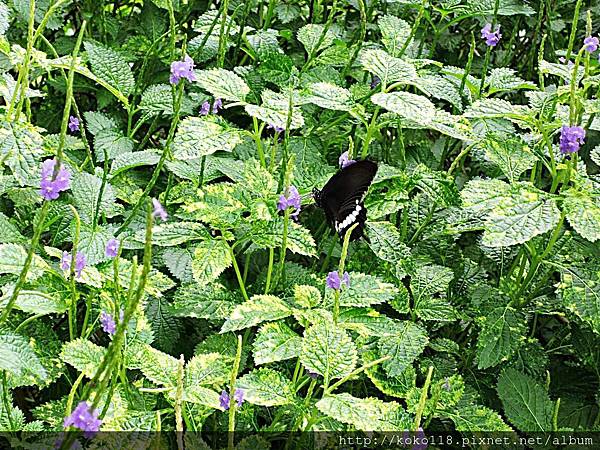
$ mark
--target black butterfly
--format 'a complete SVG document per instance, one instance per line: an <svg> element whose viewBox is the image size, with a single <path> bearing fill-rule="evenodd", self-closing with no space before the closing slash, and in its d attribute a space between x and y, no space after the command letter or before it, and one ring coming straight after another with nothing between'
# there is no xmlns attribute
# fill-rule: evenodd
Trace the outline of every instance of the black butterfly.
<svg viewBox="0 0 600 450"><path fill-rule="evenodd" d="M355 240L362 236L367 212L363 202L370 185L374 178L378 167L376 163L368 160L361 160L343 168L331 177L322 190L314 189L313 194L316 205L323 209L329 222L343 239L347 229L357 221L358 225L352 232L350 239Z"/></svg>

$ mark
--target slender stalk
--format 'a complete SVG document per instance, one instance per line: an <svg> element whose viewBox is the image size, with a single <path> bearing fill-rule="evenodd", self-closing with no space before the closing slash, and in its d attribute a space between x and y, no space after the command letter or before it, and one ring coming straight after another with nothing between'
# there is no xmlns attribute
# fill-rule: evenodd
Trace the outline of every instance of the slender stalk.
<svg viewBox="0 0 600 450"><path fill-rule="evenodd" d="M238 373L241 359L243 339L241 335L237 335L237 346L236 355L230 377L230 387L229 406L228 429L228 450L233 450L234 446L235 416L237 406L235 399L235 383Z"/></svg>
<svg viewBox="0 0 600 450"><path fill-rule="evenodd" d="M177 384L175 404L176 429L177 439L177 445L179 450L183 450L184 447L183 442L183 425L182 414L183 392L183 385L184 369L185 361L183 353L178 362L177 380Z"/></svg>
<svg viewBox="0 0 600 450"><path fill-rule="evenodd" d="M235 249L231 246L223 238L223 242L228 246L230 256L235 271L239 286L245 301L250 300L246 291L244 281L239 268L234 250Z"/></svg>
<svg viewBox="0 0 600 450"><path fill-rule="evenodd" d="M415 432L420 427L421 419L424 411L428 393L429 387L431 383L432 375L434 370L433 366L429 366L429 367L425 383L422 389L421 395L419 401L413 425Z"/></svg>

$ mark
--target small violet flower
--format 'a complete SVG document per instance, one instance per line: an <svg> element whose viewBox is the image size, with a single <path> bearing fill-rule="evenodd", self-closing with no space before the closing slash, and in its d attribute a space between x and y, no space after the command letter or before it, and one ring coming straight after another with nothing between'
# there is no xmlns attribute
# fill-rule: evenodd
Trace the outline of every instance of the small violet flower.
<svg viewBox="0 0 600 450"><path fill-rule="evenodd" d="M307 370L308 375L313 379L316 379L317 378L319 374L315 372L313 372L309 370Z"/></svg>
<svg viewBox="0 0 600 450"><path fill-rule="evenodd" d="M381 81L379 77L375 75L373 75L372 80L370 84L370 88L373 89L374 89L379 85Z"/></svg>
<svg viewBox="0 0 600 450"><path fill-rule="evenodd" d="M194 61L190 56L186 55L183 61L175 61L171 63L171 67L170 84L176 84L183 78L184 78L191 82L195 81L196 79L194 71Z"/></svg>
<svg viewBox="0 0 600 450"><path fill-rule="evenodd" d="M269 129L273 129L276 133L280 133L284 131L285 129L276 125L272 124L268 124L266 128Z"/></svg>
<svg viewBox="0 0 600 450"><path fill-rule="evenodd" d="M40 195L46 200L54 200L58 198L60 192L70 189L70 181L71 175L69 171L61 165L59 167L55 178L54 175L55 169L58 162L56 159L47 159L42 164L40 188Z"/></svg>
<svg viewBox="0 0 600 450"><path fill-rule="evenodd" d="M350 152L346 151L340 155L340 156L338 160L339 165L342 169L355 163L356 161L352 159L349 159L348 153Z"/></svg>
<svg viewBox="0 0 600 450"><path fill-rule="evenodd" d="M117 256L119 248L119 243L116 239L112 238L107 242L107 243L105 251L105 255L110 258L113 258Z"/></svg>
<svg viewBox="0 0 600 450"><path fill-rule="evenodd" d="M579 126L565 126L567 125L561 127L560 141L559 146L562 154L567 154L574 153L578 151L580 147L584 143L586 134L584 129Z"/></svg>
<svg viewBox="0 0 600 450"><path fill-rule="evenodd" d="M331 289L339 290L344 283L348 288L350 285L350 281L348 272L344 272L342 278L340 279L338 271L332 271L327 275L326 282L326 286Z"/></svg>
<svg viewBox="0 0 600 450"><path fill-rule="evenodd" d="M212 111L213 114L217 114L222 107L222 101L220 98L216 98L213 104Z"/></svg>
<svg viewBox="0 0 600 450"><path fill-rule="evenodd" d="M594 52L598 49L600 42L598 38L593 36L589 36L584 39L584 50L590 53Z"/></svg>
<svg viewBox="0 0 600 450"><path fill-rule="evenodd" d="M116 325L115 321L112 316L104 311L100 314L100 322L102 326L102 329L111 336L113 336L116 332Z"/></svg>
<svg viewBox="0 0 600 450"><path fill-rule="evenodd" d="M449 392L451 389L450 381L448 377L446 377L444 383L442 387L447 391Z"/></svg>
<svg viewBox="0 0 600 450"><path fill-rule="evenodd" d="M155 218L160 217L161 221L166 221L168 217L168 215L166 211L159 201L153 197L152 201L153 207L153 217Z"/></svg>
<svg viewBox="0 0 600 450"><path fill-rule="evenodd" d="M91 438L95 433L99 431L102 421L98 418L99 414L98 410L91 410L91 408L86 401L82 401L78 405L72 412L71 414L64 419L63 425L65 428L72 426L85 432L84 434L86 438Z"/></svg>
<svg viewBox="0 0 600 450"><path fill-rule="evenodd" d="M79 131L80 124L80 120L76 117L74 116L70 116L68 126L71 132L74 132Z"/></svg>
<svg viewBox="0 0 600 450"><path fill-rule="evenodd" d="M81 274L86 265L86 258L83 253L77 252L75 262L75 269L76 277L79 278L81 277ZM63 251L60 268L64 271L70 271L71 267L72 257L71 252Z"/></svg>
<svg viewBox="0 0 600 450"><path fill-rule="evenodd" d="M200 115L205 116L209 114L210 112L210 104L208 101L204 101L201 106L200 111L199 110Z"/></svg>
<svg viewBox="0 0 600 450"><path fill-rule="evenodd" d="M230 399L229 393L224 389L219 397L220 405L223 409L227 410L229 409ZM236 402L238 407L242 406L244 399L244 391L241 389L235 389L233 397Z"/></svg>
<svg viewBox="0 0 600 450"><path fill-rule="evenodd" d="M495 47L498 43L502 35L500 32L500 24L494 32L491 31L492 27L491 23L487 23L481 30L481 37L486 40L486 45L491 47Z"/></svg>
<svg viewBox="0 0 600 450"><path fill-rule="evenodd" d="M287 190L287 197L285 194L281 194L278 201L277 206L278 211L284 211L290 207L292 207L296 210L289 216L296 220L300 212L301 208L301 198L299 192L295 186L291 185Z"/></svg>

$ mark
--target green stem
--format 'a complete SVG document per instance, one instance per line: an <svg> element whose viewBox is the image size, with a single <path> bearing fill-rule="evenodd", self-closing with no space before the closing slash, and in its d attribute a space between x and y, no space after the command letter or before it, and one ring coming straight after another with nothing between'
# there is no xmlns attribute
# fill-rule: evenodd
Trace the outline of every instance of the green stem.
<svg viewBox="0 0 600 450"><path fill-rule="evenodd" d="M230 380L229 412L228 423L228 450L233 450L234 446L235 416L237 406L235 399L235 383L238 373L241 359L243 339L241 335L237 335L237 348L236 355L231 373Z"/></svg>
<svg viewBox="0 0 600 450"><path fill-rule="evenodd" d="M270 287L272 272L274 260L274 248L269 248L269 261L268 265L266 282L265 287L265 295L269 293Z"/></svg>
<svg viewBox="0 0 600 450"><path fill-rule="evenodd" d="M223 241L227 246L229 250L231 260L235 271L239 286L245 301L249 301L248 295L246 291L244 281L239 268L233 246L229 245L229 243L223 239Z"/></svg>
<svg viewBox="0 0 600 450"><path fill-rule="evenodd" d="M421 421L424 410L429 388L431 382L433 371L434 370L433 366L429 366L428 372L424 386L423 386L416 413L414 423L414 430L416 431L420 426Z"/></svg>
<svg viewBox="0 0 600 450"><path fill-rule="evenodd" d="M2 381L3 395L2 395L4 406L8 420L11 431L16 431L12 418L11 409L11 405L9 401L9 392L7 384L7 371L3 369L2 374Z"/></svg>

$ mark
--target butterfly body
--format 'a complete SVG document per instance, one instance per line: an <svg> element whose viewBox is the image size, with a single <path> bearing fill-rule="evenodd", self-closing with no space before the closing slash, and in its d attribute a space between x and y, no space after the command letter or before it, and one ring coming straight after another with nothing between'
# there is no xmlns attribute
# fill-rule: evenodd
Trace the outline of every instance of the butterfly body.
<svg viewBox="0 0 600 450"><path fill-rule="evenodd" d="M370 185L374 178L377 171L377 164L368 160L360 160L340 170L334 174L321 190L315 189L313 195L316 205L323 209L329 222L342 239L346 232L354 223L359 223L349 238L355 240L362 236L367 216L367 211L363 202Z"/></svg>

